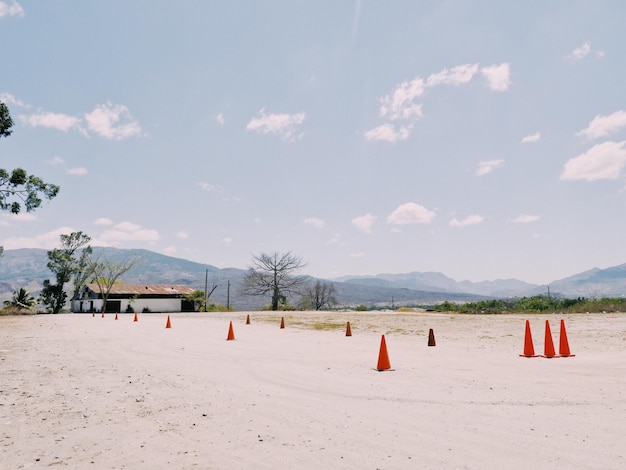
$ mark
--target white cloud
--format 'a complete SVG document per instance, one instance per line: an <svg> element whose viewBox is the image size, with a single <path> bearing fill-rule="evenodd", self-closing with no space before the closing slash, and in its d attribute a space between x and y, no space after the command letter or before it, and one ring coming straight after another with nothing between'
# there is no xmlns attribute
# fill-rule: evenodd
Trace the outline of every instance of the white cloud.
<svg viewBox="0 0 626 470"><path fill-rule="evenodd" d="M524 224L531 223L539 220L541 216L526 214L524 214L519 216L513 220L513 223Z"/></svg>
<svg viewBox="0 0 626 470"><path fill-rule="evenodd" d="M161 251L165 254L171 256L177 253L177 248L174 246L169 246L165 248Z"/></svg>
<svg viewBox="0 0 626 470"><path fill-rule="evenodd" d="M476 175L481 176L485 175L491 172L500 167L504 164L504 160L500 159L495 160L483 161L479 162L478 167L476 170Z"/></svg>
<svg viewBox="0 0 626 470"><path fill-rule="evenodd" d="M14 104L17 106L24 108L30 108L30 106L17 98L13 95L8 93L0 93L0 101L1 101L6 104Z"/></svg>
<svg viewBox="0 0 626 470"><path fill-rule="evenodd" d="M208 192L213 192L218 191L218 188L214 185L211 184L207 182L200 182L198 184L201 189Z"/></svg>
<svg viewBox="0 0 626 470"><path fill-rule="evenodd" d="M325 243L329 246L332 245L343 245L341 235L340 233L337 233Z"/></svg>
<svg viewBox="0 0 626 470"><path fill-rule="evenodd" d="M596 115L594 119L589 123L588 127L578 132L576 135L592 139L600 137L606 136L626 126L626 111L620 110L608 115L603 116L601 115Z"/></svg>
<svg viewBox="0 0 626 470"><path fill-rule="evenodd" d="M113 225L113 221L109 218L99 218L94 221L94 225L101 226L108 226Z"/></svg>
<svg viewBox="0 0 626 470"><path fill-rule="evenodd" d="M225 122L225 121L223 113L220 113L216 115L215 120L219 125L223 126Z"/></svg>
<svg viewBox="0 0 626 470"><path fill-rule="evenodd" d="M68 168L67 170L67 174L79 176L86 175L88 172L87 168L83 167L75 167L73 168Z"/></svg>
<svg viewBox="0 0 626 470"><path fill-rule="evenodd" d="M593 181L603 179L618 179L624 166L626 166L626 149L624 148L626 141L618 142L607 141L596 145L586 152L569 160L565 165L562 173L559 179L566 180L582 180Z"/></svg>
<svg viewBox="0 0 626 470"><path fill-rule="evenodd" d="M131 115L127 107L123 105L116 105L109 102L105 104L97 105L92 112L84 114L87 122L88 129L103 138L113 140L122 140L128 138L142 135L142 131L137 121Z"/></svg>
<svg viewBox="0 0 626 470"><path fill-rule="evenodd" d="M187 232L183 231L178 231L176 235L179 239L187 239L189 238L189 234Z"/></svg>
<svg viewBox="0 0 626 470"><path fill-rule="evenodd" d="M233 241L231 237L226 237L222 238L222 243L227 246L231 245L232 241Z"/></svg>
<svg viewBox="0 0 626 470"><path fill-rule="evenodd" d="M60 235L74 232L75 230L70 227L61 227L52 231L32 237L14 237L6 238L3 242L4 249L36 248L47 249L47 250L59 247L59 243Z"/></svg>
<svg viewBox="0 0 626 470"><path fill-rule="evenodd" d="M25 212L21 212L17 214L10 213L6 213L2 214L2 218L4 221L3 225L5 226L10 225L10 221L21 222L31 222L37 220L36 214Z"/></svg>
<svg viewBox="0 0 626 470"><path fill-rule="evenodd" d="M313 217L309 218L304 219L304 224L309 225L310 225L317 228L321 228L325 226L325 221L319 218Z"/></svg>
<svg viewBox="0 0 626 470"><path fill-rule="evenodd" d="M478 70L478 64L465 64L463 65L456 66L451 69L445 69L440 72L429 75L427 82L427 86L431 87L443 84L456 86L470 82L471 80Z"/></svg>
<svg viewBox="0 0 626 470"><path fill-rule="evenodd" d="M409 202L401 205L388 216L387 223L399 225L414 224L427 224L431 222L435 216L435 213L416 203Z"/></svg>
<svg viewBox="0 0 626 470"><path fill-rule="evenodd" d="M377 218L374 214L368 213L368 214L361 216L356 217L351 220L351 223L360 230L368 234L372 232L372 228Z"/></svg>
<svg viewBox="0 0 626 470"><path fill-rule="evenodd" d="M59 130L65 132L80 125L81 120L75 117L59 113L42 112L30 115L20 115L19 118L21 122L34 128L41 127Z"/></svg>
<svg viewBox="0 0 626 470"><path fill-rule="evenodd" d="M295 132L298 126L302 124L305 118L305 113L289 114L266 114L264 107L258 112L258 117L252 118L246 127L246 130L253 131L264 135L271 134L280 135L285 140L293 140ZM298 137L302 137L301 133Z"/></svg>
<svg viewBox="0 0 626 470"><path fill-rule="evenodd" d="M24 11L20 4L17 1L13 0L10 4L4 1L0 1L0 18L7 16L20 16L20 17L24 16Z"/></svg>
<svg viewBox="0 0 626 470"><path fill-rule="evenodd" d="M475 225L482 223L484 219L482 216L474 214L469 216L464 219L459 221L459 220L455 218L450 221L449 225L453 227L464 227L468 226Z"/></svg>
<svg viewBox="0 0 626 470"><path fill-rule="evenodd" d="M539 141L541 138L541 134L540 132L536 132L536 133L526 136L520 141L523 143L531 143Z"/></svg>
<svg viewBox="0 0 626 470"><path fill-rule="evenodd" d="M488 86L491 90L498 91L507 91L511 83L510 78L510 63L500 63L502 64L488 66L481 69L481 72L487 81Z"/></svg>
<svg viewBox="0 0 626 470"><path fill-rule="evenodd" d="M104 232L97 237L99 242L106 244L114 245L120 242L131 241L155 241L161 239L158 231L150 229L146 229L137 224L125 221L115 225L110 229Z"/></svg>
<svg viewBox="0 0 626 470"><path fill-rule="evenodd" d="M46 162L53 166L60 166L64 165L65 162L64 162L63 158L59 157L60 156L56 156Z"/></svg>
<svg viewBox="0 0 626 470"><path fill-rule="evenodd" d="M350 254L350 257L357 259L363 258L365 257L365 253L363 252L356 252L358 253L354 253Z"/></svg>
<svg viewBox="0 0 626 470"><path fill-rule="evenodd" d="M391 124L384 124L368 131L364 135L366 140L371 141L384 141L393 143L405 140L409 137L413 125L403 126L396 130L395 126Z"/></svg>
<svg viewBox="0 0 626 470"><path fill-rule="evenodd" d="M604 51L598 50L592 50L590 43L586 42L580 46L574 49L570 55L566 56L566 59L573 60L581 60L590 55L590 54L595 56L599 58L603 57L605 55Z"/></svg>
<svg viewBox="0 0 626 470"><path fill-rule="evenodd" d="M422 117L421 106L413 101L424 93L424 81L419 77L409 82L403 82L397 85L395 89L392 93L381 98L380 115L391 120L395 120L399 119L406 120Z"/></svg>

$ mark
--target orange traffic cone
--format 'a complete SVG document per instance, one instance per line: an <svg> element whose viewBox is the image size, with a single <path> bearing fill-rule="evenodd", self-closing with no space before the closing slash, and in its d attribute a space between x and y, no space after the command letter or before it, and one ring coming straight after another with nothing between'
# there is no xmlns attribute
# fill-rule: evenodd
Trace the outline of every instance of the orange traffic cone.
<svg viewBox="0 0 626 470"><path fill-rule="evenodd" d="M520 354L520 357L538 357L534 352L533 342L531 333L530 324L528 320L526 320L524 350L523 354Z"/></svg>
<svg viewBox="0 0 626 470"><path fill-rule="evenodd" d="M284 321L284 317L282 317L281 320L280 329L284 329L285 327Z"/></svg>
<svg viewBox="0 0 626 470"><path fill-rule="evenodd" d="M134 318L133 322L137 322L138 321L138 317L136 312L135 311Z"/></svg>
<svg viewBox="0 0 626 470"><path fill-rule="evenodd" d="M562 357L572 357L576 355L570 353L570 350L566 331L565 327L564 320L560 320L560 325L559 350L559 355Z"/></svg>
<svg viewBox="0 0 626 470"><path fill-rule="evenodd" d="M549 322L550 321L546 320L545 325L545 332L544 349L544 353L543 357L550 358L555 357L555 351L552 337Z"/></svg>
<svg viewBox="0 0 626 470"><path fill-rule="evenodd" d="M382 335L379 354L378 362L376 370L379 371L391 370L391 368L389 359L386 344L385 337L386 336Z"/></svg>
<svg viewBox="0 0 626 470"><path fill-rule="evenodd" d="M347 337L351 337L352 336L350 323L348 320L346 327L346 332L345 336Z"/></svg>
<svg viewBox="0 0 626 470"><path fill-rule="evenodd" d="M95 317L95 312L92 312L92 317Z"/></svg>
<svg viewBox="0 0 626 470"><path fill-rule="evenodd" d="M436 346L436 345L433 328L432 330L432 327L430 330L429 328L428 346Z"/></svg>
<svg viewBox="0 0 626 470"><path fill-rule="evenodd" d="M118 313L116 312L115 316L115 320L118 320Z"/></svg>
<svg viewBox="0 0 626 470"><path fill-rule="evenodd" d="M244 324L249 325L250 323L250 315L248 314L246 319L246 323Z"/></svg>
<svg viewBox="0 0 626 470"><path fill-rule="evenodd" d="M168 314L166 325L165 328L168 329L166 328L171 328L171 324L170 317Z"/></svg>
<svg viewBox="0 0 626 470"><path fill-rule="evenodd" d="M227 338L227 341L234 340L236 340L235 339L232 322L231 320L229 327Z"/></svg>
<svg viewBox="0 0 626 470"><path fill-rule="evenodd" d="M104 318L105 316L104 311L102 311L101 316L101 318Z"/></svg>

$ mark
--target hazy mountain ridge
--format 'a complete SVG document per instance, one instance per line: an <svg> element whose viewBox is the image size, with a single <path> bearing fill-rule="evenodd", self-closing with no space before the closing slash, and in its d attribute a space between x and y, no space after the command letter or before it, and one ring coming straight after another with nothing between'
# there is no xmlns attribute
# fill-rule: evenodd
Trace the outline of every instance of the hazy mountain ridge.
<svg viewBox="0 0 626 470"><path fill-rule="evenodd" d="M331 279L335 286L339 303L352 305L361 304L369 305L380 304L432 303L446 300L455 301L469 301L487 298L519 297L547 293L548 286L531 284L515 279L500 279L492 281L457 281L438 272L414 272L400 274L386 273L370 276L347 276ZM154 284L184 284L203 290L208 271L209 291L213 285L218 285L211 297L212 302L225 305L227 301L237 309L257 309L268 303L269 299L241 296L236 291L246 269L223 268L165 255L143 249L94 248L94 256L101 254L111 261L118 261L132 255L139 257L137 265L122 278L124 282ZM6 250L0 261L0 300L8 299L17 288L24 287L36 296L42 288L43 279L52 278L52 274L47 267L47 250L41 249ZM626 263L614 267L603 269L595 268L548 284L551 294L572 297L626 296Z"/></svg>

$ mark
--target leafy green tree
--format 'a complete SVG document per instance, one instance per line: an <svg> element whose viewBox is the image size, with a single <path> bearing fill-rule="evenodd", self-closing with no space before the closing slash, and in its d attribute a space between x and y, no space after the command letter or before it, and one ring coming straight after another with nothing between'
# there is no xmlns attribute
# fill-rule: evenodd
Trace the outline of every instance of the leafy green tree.
<svg viewBox="0 0 626 470"><path fill-rule="evenodd" d="M48 311L55 314L60 312L65 305L67 298L67 294L65 291L65 285L74 277L74 287L73 298L76 297L80 286L77 286L77 277L84 280L83 273L86 269L89 257L92 253L92 249L88 244L92 238L80 231L60 235L61 248L48 251L48 260L47 267L55 274L56 282L54 285L49 279L44 280L44 286L40 295L40 301L46 306Z"/></svg>
<svg viewBox="0 0 626 470"><path fill-rule="evenodd" d="M301 289L306 281L304 277L295 275L305 264L301 258L293 255L289 252L285 253L274 252L270 254L263 253L253 257L253 261L242 281L240 291L243 295L258 296L271 295L271 310L277 311L281 302L285 303L288 294L300 294Z"/></svg>
<svg viewBox="0 0 626 470"><path fill-rule="evenodd" d="M23 288L20 288L13 293L11 300L4 301L4 305L8 307L13 307L23 309L33 309L36 304L35 298L27 291Z"/></svg>
<svg viewBox="0 0 626 470"><path fill-rule="evenodd" d="M199 310L204 307L203 311L206 311L206 301L209 297L205 297L205 291L201 290L194 290L193 292L184 296L186 300L190 301L194 303L194 310Z"/></svg>

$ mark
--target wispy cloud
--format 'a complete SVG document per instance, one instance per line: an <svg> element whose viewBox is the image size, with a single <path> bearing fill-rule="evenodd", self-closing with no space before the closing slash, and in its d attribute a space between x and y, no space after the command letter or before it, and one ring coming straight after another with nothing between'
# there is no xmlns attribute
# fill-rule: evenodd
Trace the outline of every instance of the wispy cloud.
<svg viewBox="0 0 626 470"><path fill-rule="evenodd" d="M409 202L401 205L390 214L387 218L387 223L396 225L417 224L428 224L433 220L436 214L423 206L413 202Z"/></svg>
<svg viewBox="0 0 626 470"><path fill-rule="evenodd" d="M352 225L353 225L360 230L368 234L372 232L373 226L378 217L370 213L367 214L362 216L355 217L351 221Z"/></svg>
<svg viewBox="0 0 626 470"><path fill-rule="evenodd" d="M223 126L225 122L225 119L223 113L220 113L215 116L215 120L219 125Z"/></svg>
<svg viewBox="0 0 626 470"><path fill-rule="evenodd" d="M457 66L450 69L445 69L428 77L426 84L429 87L440 85L449 85L458 86L464 84L469 83L478 70L478 64L466 64Z"/></svg>
<svg viewBox="0 0 626 470"><path fill-rule="evenodd" d="M302 137L302 133L296 136L295 133L298 128L304 121L306 116L305 113L288 114L286 113L278 114L266 113L263 107L256 117L252 118L246 127L246 130L256 132L263 135L272 134L279 135L285 140L292 140Z"/></svg>
<svg viewBox="0 0 626 470"><path fill-rule="evenodd" d="M201 189L207 192L215 192L219 190L220 189L216 186L207 182L202 182L198 183L198 185Z"/></svg>
<svg viewBox="0 0 626 470"><path fill-rule="evenodd" d="M482 216L475 214L469 216L462 220L459 220L455 218L450 221L449 225L453 227L465 227L482 223L484 219Z"/></svg>
<svg viewBox="0 0 626 470"><path fill-rule="evenodd" d="M30 237L10 237L3 240L3 245L5 249L35 248L46 249L51 249L59 247L59 243L60 235L74 232L76 230L71 227L59 227L57 229Z"/></svg>
<svg viewBox="0 0 626 470"><path fill-rule="evenodd" d="M581 60L590 55L600 58L605 55L604 51L598 50L593 50L589 42L584 42L581 46L577 47L568 55L565 58L569 60Z"/></svg>
<svg viewBox="0 0 626 470"><path fill-rule="evenodd" d="M7 16L20 16L20 17L24 16L24 11L20 4L14 0L9 3L4 1L0 1L0 18Z"/></svg>
<svg viewBox="0 0 626 470"><path fill-rule="evenodd" d="M101 226L108 226L113 225L113 221L109 218L101 217L103 218L99 218L94 221L94 225Z"/></svg>
<svg viewBox="0 0 626 470"><path fill-rule="evenodd" d="M69 168L66 170L67 174L75 176L82 176L88 174L88 172L87 168L83 167L76 167L72 168Z"/></svg>
<svg viewBox="0 0 626 470"><path fill-rule="evenodd" d="M562 180L581 180L594 181L604 179L614 180L619 178L622 170L626 165L626 141L616 142L609 141L596 145L586 152L569 160L565 165L562 173L559 178Z"/></svg>
<svg viewBox="0 0 626 470"><path fill-rule="evenodd" d="M90 112L81 117L71 116L67 114L41 111L27 115L22 115L18 117L21 122L34 128L40 127L67 132L73 129L77 130L87 137L93 134L109 140L122 140L143 135L140 125L131 115L126 106L107 102L106 104L98 105Z"/></svg>
<svg viewBox="0 0 626 470"><path fill-rule="evenodd" d="M522 224L526 224L538 221L541 218L538 215L524 214L519 216L513 220L513 223Z"/></svg>
<svg viewBox="0 0 626 470"><path fill-rule="evenodd" d="M384 141L394 143L408 138L413 128L413 122L423 117L422 104L418 101L428 89L442 85L457 86L468 84L479 71L479 63L459 65L451 68L447 68L432 74L425 80L419 76L411 80L407 80L397 84L390 93L379 98L380 104L380 116L389 121L364 133L365 140L373 141ZM507 90L510 84L510 66L507 62L502 64L485 67L480 71L487 80L489 86L492 90L501 91ZM404 124L397 128L389 122L400 121Z"/></svg>
<svg viewBox="0 0 626 470"><path fill-rule="evenodd" d="M71 129L79 127L82 119L64 114L41 111L37 113L29 115L20 115L18 118L21 122L34 128L41 127L67 132Z"/></svg>
<svg viewBox="0 0 626 470"><path fill-rule="evenodd" d="M495 169L499 168L504 165L504 160L500 159L495 159L497 160L480 161L476 170L476 175L483 176L494 171Z"/></svg>
<svg viewBox="0 0 626 470"><path fill-rule="evenodd" d="M187 239L189 238L189 234L185 231L178 231L176 234L177 238L182 239Z"/></svg>
<svg viewBox="0 0 626 470"><path fill-rule="evenodd" d="M622 128L626 127L626 111L619 110L609 115L596 115L586 128L576 133L577 136L585 137L591 139L607 136L612 133L616 132Z"/></svg>
<svg viewBox="0 0 626 470"><path fill-rule="evenodd" d="M304 224L309 225L310 225L317 228L321 228L325 226L325 221L322 219L314 217L309 217L311 218L305 218L303 222Z"/></svg>
<svg viewBox="0 0 626 470"><path fill-rule="evenodd" d="M111 245L116 245L122 242L135 241L151 242L159 240L160 236L157 230L143 228L142 226L131 222L125 221L112 226L94 238L94 244Z"/></svg>
<svg viewBox="0 0 626 470"><path fill-rule="evenodd" d="M538 142L541 138L541 134L540 132L536 132L536 133L523 137L521 141L523 143L531 143Z"/></svg>
<svg viewBox="0 0 626 470"><path fill-rule="evenodd" d="M409 137L413 126L410 124L406 126L403 126L398 129L392 124L384 124L368 131L364 134L366 140L371 141L384 141L392 143L405 140Z"/></svg>
<svg viewBox="0 0 626 470"><path fill-rule="evenodd" d="M8 93L0 93L0 101L1 101L6 104L13 104L19 107L27 109L31 106L27 104L17 98L13 95Z"/></svg>
<svg viewBox="0 0 626 470"><path fill-rule="evenodd" d="M482 68L481 72L487 82L489 88L494 91L504 91L508 90L511 83L510 76L510 63L500 63L502 64L493 65Z"/></svg>

